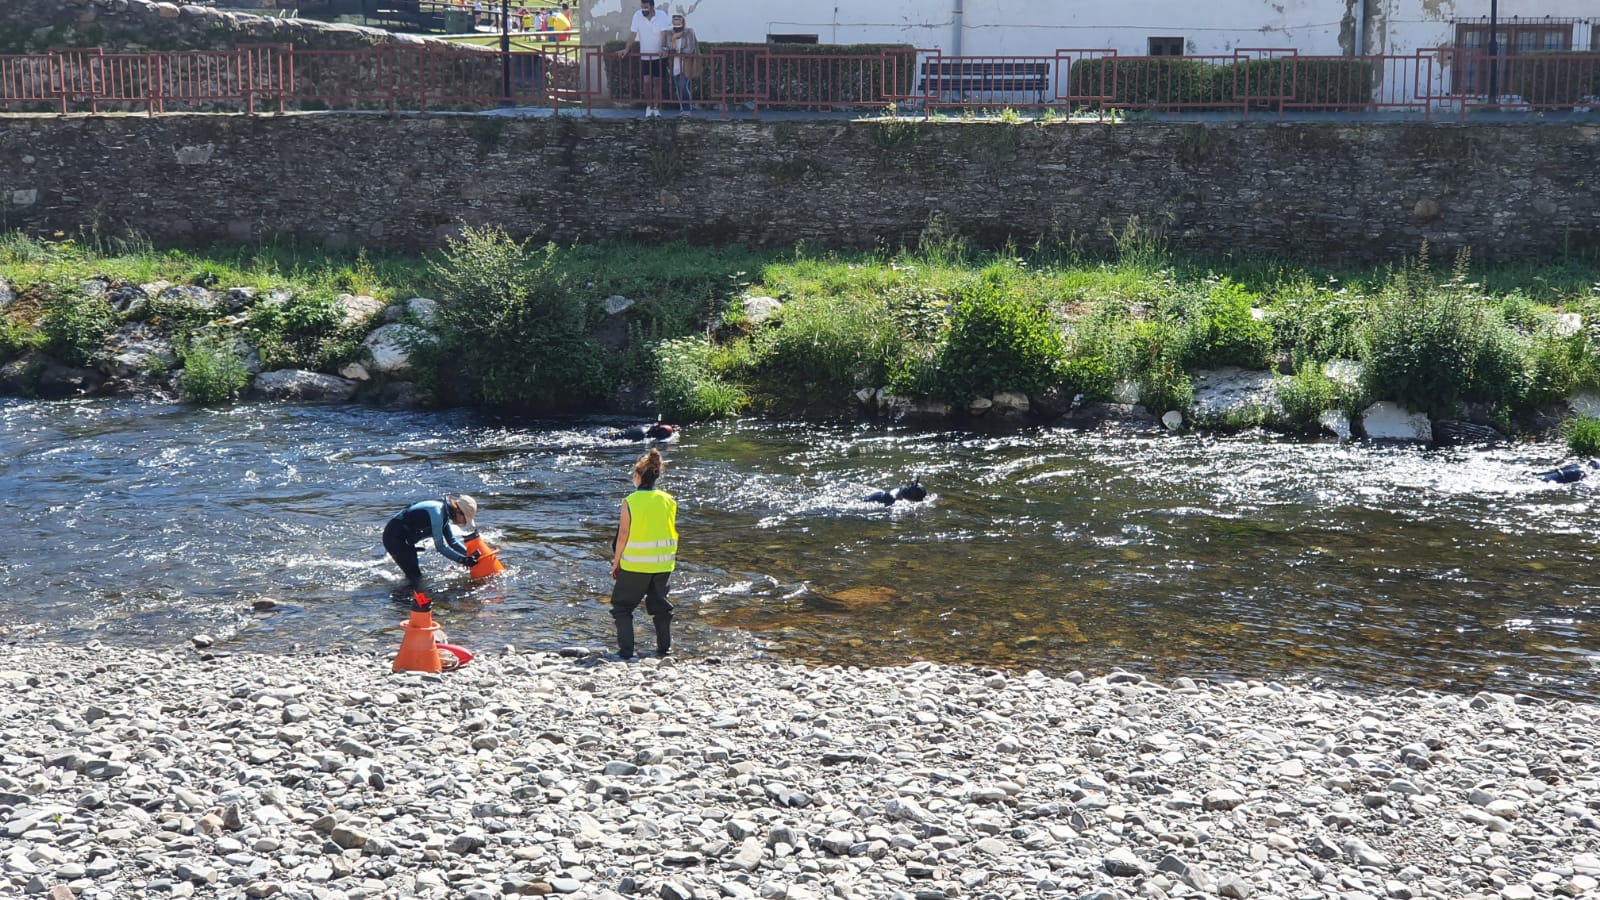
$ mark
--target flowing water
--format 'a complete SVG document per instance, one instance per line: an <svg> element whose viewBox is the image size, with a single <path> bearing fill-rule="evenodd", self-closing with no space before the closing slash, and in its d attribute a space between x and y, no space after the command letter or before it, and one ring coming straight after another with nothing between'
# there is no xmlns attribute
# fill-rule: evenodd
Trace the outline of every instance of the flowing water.
<svg viewBox="0 0 1600 900"><path fill-rule="evenodd" d="M1449 452L1310 443L1268 437L1122 436L1044 429L1003 436L745 422L691 427L670 445L663 486L680 499L681 563L673 582L679 648L693 655L756 655L844 664L891 664L920 659L1055 672L1125 667L1154 674L1314 680L1342 685L1509 691L1600 699L1600 617L1593 506L1599 476L1567 486L1534 477L1563 459L1556 443ZM405 590L378 542L386 519L407 503L453 491L477 495L483 534L513 567L503 576L474 584L436 552L422 554L439 621L450 641L477 650L610 645L608 545L640 446L596 437L619 420L512 420L465 412L390 411L348 406L243 406L215 411L129 402L44 403L0 402L0 500L9 523L0 552L0 631L9 639L171 646L208 632L232 650L397 646ZM882 507L861 498L920 474L930 493L926 502Z"/></svg>

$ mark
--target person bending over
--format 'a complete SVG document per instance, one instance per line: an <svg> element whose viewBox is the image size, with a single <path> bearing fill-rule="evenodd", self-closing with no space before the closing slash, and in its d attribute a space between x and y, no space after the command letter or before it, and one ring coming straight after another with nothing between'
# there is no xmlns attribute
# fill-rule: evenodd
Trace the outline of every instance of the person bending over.
<svg viewBox="0 0 1600 900"><path fill-rule="evenodd" d="M452 561L470 567L477 561L479 554L470 553L446 525L447 521L469 532L475 530L476 500L464 494L453 497L447 495L443 500L425 500L412 504L390 519L383 534L384 548L406 575L411 591L420 588L422 579L416 543L431 536L437 550Z"/></svg>
<svg viewBox="0 0 1600 900"><path fill-rule="evenodd" d="M676 525L677 504L674 498L655 486L665 466L660 450L652 448L636 462L632 475L636 490L627 497L622 505L611 570L615 583L611 597L611 613L615 621L619 657L628 659L634 656L633 612L642 600L653 619L658 655L667 656L670 650L670 629L673 607L668 600L669 580L675 565L678 536Z"/></svg>
<svg viewBox="0 0 1600 900"><path fill-rule="evenodd" d="M614 440L642 441L647 439L657 441L669 440L675 432L675 427L658 422L650 425L637 425L608 432L604 435L607 439Z"/></svg>

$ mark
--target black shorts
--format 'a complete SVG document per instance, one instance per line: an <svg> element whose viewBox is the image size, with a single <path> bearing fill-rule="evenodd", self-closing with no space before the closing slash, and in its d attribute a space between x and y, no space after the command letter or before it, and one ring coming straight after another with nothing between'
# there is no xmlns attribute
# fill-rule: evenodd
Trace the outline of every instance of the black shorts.
<svg viewBox="0 0 1600 900"><path fill-rule="evenodd" d="M653 77L658 78L664 75L666 61L660 57L645 57L640 59L640 72L642 77Z"/></svg>

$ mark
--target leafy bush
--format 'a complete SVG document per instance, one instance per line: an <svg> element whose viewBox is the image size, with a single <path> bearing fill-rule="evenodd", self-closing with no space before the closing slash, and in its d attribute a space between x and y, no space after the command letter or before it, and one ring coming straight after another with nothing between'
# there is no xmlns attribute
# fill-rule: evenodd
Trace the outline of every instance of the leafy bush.
<svg viewBox="0 0 1600 900"><path fill-rule="evenodd" d="M987 275L976 284L965 289L957 297L947 337L936 364L939 393L956 402L1005 390L1033 391L1042 389L1056 382L1067 350L1061 330L1050 308L1037 296L1009 290L1006 281Z"/></svg>
<svg viewBox="0 0 1600 900"><path fill-rule="evenodd" d="M1532 406L1539 406L1563 399L1575 391L1600 385L1600 355L1589 334L1584 329L1565 335L1557 333L1552 320L1541 324L1528 339L1528 380L1524 402Z"/></svg>
<svg viewBox="0 0 1600 900"><path fill-rule="evenodd" d="M1209 288L1204 296L1181 298L1175 304L1177 341L1173 351L1174 362L1185 369L1212 368L1226 366L1260 369L1265 367L1273 346L1272 328L1266 321L1255 318L1252 311L1257 298L1238 284L1224 278L1210 282Z"/></svg>
<svg viewBox="0 0 1600 900"><path fill-rule="evenodd" d="M852 390L865 385L883 385L887 371L887 353L896 338L882 302L846 297L815 297L790 302L780 313L775 326L759 330L754 337L754 352L763 385L768 392L798 402L801 407L815 405L838 406Z"/></svg>
<svg viewBox="0 0 1600 900"><path fill-rule="evenodd" d="M46 342L44 334L35 326L14 320L10 316L0 313L0 364L24 355L33 350L42 348Z"/></svg>
<svg viewBox="0 0 1600 900"><path fill-rule="evenodd" d="M1290 58L1250 60L1220 65L1181 57L1157 58L1128 58L1108 57L1073 61L1068 76L1070 99L1075 105L1147 108L1236 108L1247 101L1252 108L1277 108L1279 103L1310 108L1366 104L1372 101L1375 72L1371 61L1356 59L1312 59Z"/></svg>
<svg viewBox="0 0 1600 900"><path fill-rule="evenodd" d="M197 340L182 348L181 355L183 369L178 384L179 394L186 402L204 405L211 405L229 402L237 398L249 383L250 375L238 353L228 344L220 340Z"/></svg>
<svg viewBox="0 0 1600 900"><path fill-rule="evenodd" d="M1083 395L1086 400L1102 402L1111 398L1118 383L1134 374L1134 366L1138 353L1136 328L1124 304L1113 300L1105 300L1095 304L1089 311L1073 322L1066 338L1066 357L1060 377L1060 384L1067 393Z"/></svg>
<svg viewBox="0 0 1600 900"><path fill-rule="evenodd" d="M680 421L699 421L736 416L748 401L741 388L721 377L717 371L718 349L703 337L692 336L663 342L656 347L656 396L658 408L663 415Z"/></svg>
<svg viewBox="0 0 1600 900"><path fill-rule="evenodd" d="M1562 423L1562 432L1570 450L1576 454L1587 456L1600 455L1600 419L1589 417L1575 417Z"/></svg>
<svg viewBox="0 0 1600 900"><path fill-rule="evenodd" d="M1497 309L1465 282L1465 260L1458 262L1456 275L1445 284L1437 284L1427 270L1425 255L1418 263L1402 267L1385 286L1372 323L1364 373L1369 393L1436 416L1452 415L1461 401L1519 402L1528 388L1525 340L1505 324Z"/></svg>
<svg viewBox="0 0 1600 900"><path fill-rule="evenodd" d="M438 318L441 341L441 358L452 362L461 387L470 398L490 404L548 408L576 408L608 393L610 379L599 348L587 335L588 324L599 310L581 299L569 276L557 267L557 251L553 244L536 251L493 227L466 229L460 237L451 240L441 259L431 266L441 292Z"/></svg>
<svg viewBox="0 0 1600 900"><path fill-rule="evenodd" d="M1339 410L1352 414L1360 401L1359 390L1356 386L1327 376L1321 363L1309 360L1297 368L1293 377L1279 383L1278 398L1284 411L1285 424L1292 430L1311 434L1319 430L1321 414L1328 410Z"/></svg>
<svg viewBox="0 0 1600 900"><path fill-rule="evenodd" d="M1362 338L1371 318L1372 302L1365 294L1347 289L1315 285L1302 281L1279 293L1269 321L1274 333L1273 344L1288 351L1297 369L1314 361L1333 359L1358 359L1362 353Z"/></svg>
<svg viewBox="0 0 1600 900"><path fill-rule="evenodd" d="M85 366L115 328L115 311L104 297L91 297L72 292L66 292L54 296L44 302L40 327L45 339L45 349L51 355L69 365Z"/></svg>
<svg viewBox="0 0 1600 900"><path fill-rule="evenodd" d="M342 355L329 344L340 332L343 322L343 310L335 295L325 290L296 293L282 302L260 302L251 310L246 327L258 351L264 369L293 368L317 368L331 356Z"/></svg>

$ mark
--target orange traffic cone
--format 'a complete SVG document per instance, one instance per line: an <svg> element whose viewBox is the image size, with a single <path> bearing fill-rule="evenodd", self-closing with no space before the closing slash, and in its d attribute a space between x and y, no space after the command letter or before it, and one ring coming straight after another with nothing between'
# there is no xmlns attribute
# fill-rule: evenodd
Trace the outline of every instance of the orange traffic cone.
<svg viewBox="0 0 1600 900"><path fill-rule="evenodd" d="M443 668L436 645L436 634L439 630L432 620L430 599L420 592L415 592L409 618L403 625L404 633L401 646L393 664L393 672L407 671L441 673Z"/></svg>
<svg viewBox="0 0 1600 900"><path fill-rule="evenodd" d="M475 579L489 577L504 571L505 567L498 559L498 550L490 546L480 538L478 533L475 531L466 536L464 544L469 553L476 552L480 554L479 560L469 570L469 577Z"/></svg>

